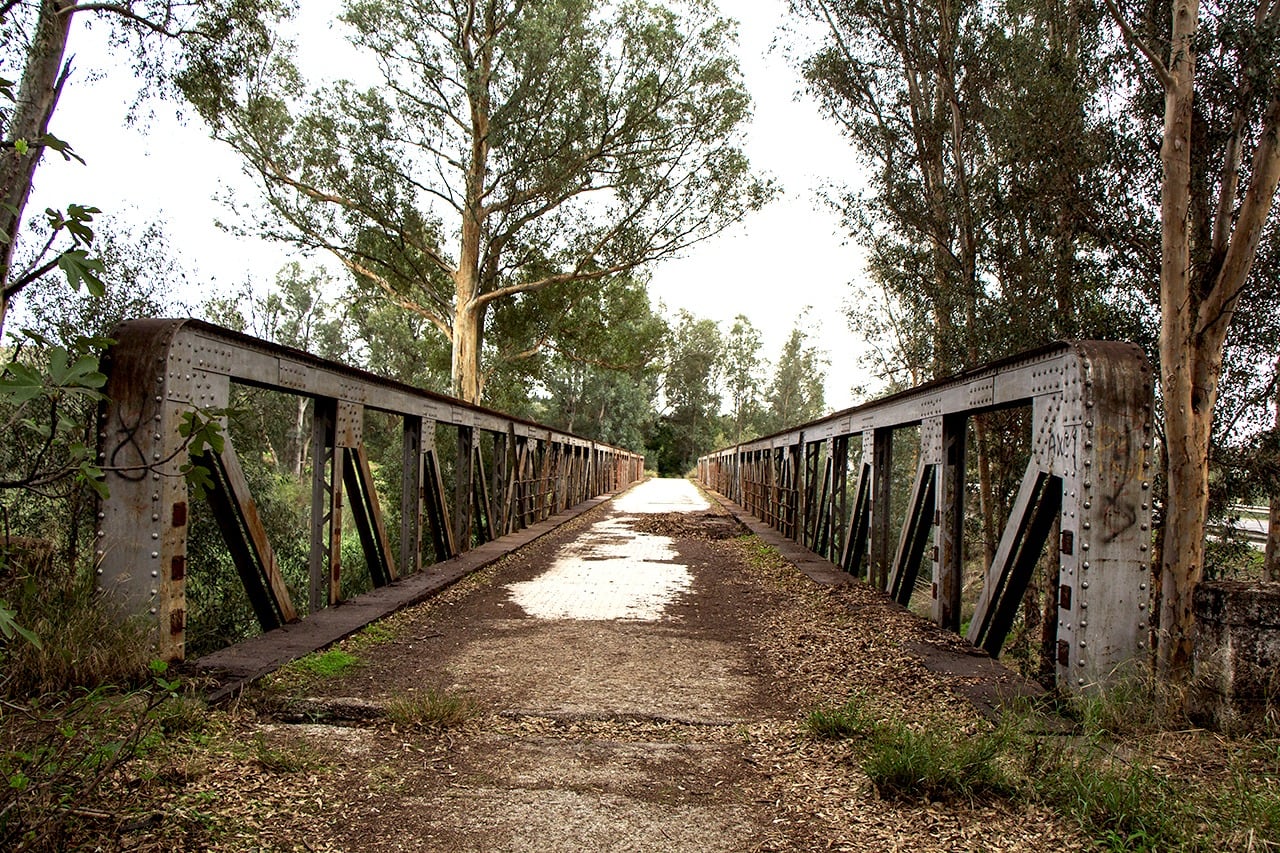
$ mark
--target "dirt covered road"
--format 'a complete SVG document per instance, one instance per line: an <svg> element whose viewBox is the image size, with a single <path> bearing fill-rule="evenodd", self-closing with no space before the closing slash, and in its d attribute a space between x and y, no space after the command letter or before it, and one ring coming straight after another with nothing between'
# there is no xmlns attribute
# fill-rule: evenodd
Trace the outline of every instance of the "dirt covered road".
<svg viewBox="0 0 1280 853"><path fill-rule="evenodd" d="M992 680L972 667L962 645L860 585L822 588L803 576L686 481L650 480L431 600L347 640L339 649L271 677L240 697L206 750L174 755L167 782L149 782L181 846L219 850L474 851L1006 850L1078 847L1069 829L1035 807L975 802L906 804L881 800L859 768L857 741L821 741L806 730L808 713L856 698L886 717L943 721L959 727L986 725L968 694L991 696Z"/></svg>

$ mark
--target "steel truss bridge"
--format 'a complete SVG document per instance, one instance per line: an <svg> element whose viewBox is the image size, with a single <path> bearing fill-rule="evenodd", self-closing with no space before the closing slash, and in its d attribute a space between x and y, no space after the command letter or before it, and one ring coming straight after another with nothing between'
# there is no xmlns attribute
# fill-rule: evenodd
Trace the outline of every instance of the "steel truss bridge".
<svg viewBox="0 0 1280 853"><path fill-rule="evenodd" d="M158 657L178 661L185 657L187 548L192 496L182 469L191 461L206 469L214 486L204 495L264 632L299 620L226 425L233 382L311 400L311 512L307 609L313 615L341 601L344 513L353 521L373 586L382 588L423 569L426 549L438 564L644 477L642 456L194 320L136 320L120 325L107 358L108 385L99 425L100 454L110 495L100 506L96 554L100 587L128 613L151 620ZM699 480L792 539L906 604L927 558L931 565L933 619L958 631L964 548L966 419L1009 407L1030 407L1033 425L1032 455L968 631L968 640L998 655L1049 536L1058 529L1058 680L1077 689L1105 682L1146 656L1150 533L1151 375L1141 351L1129 344L1078 342L1052 345L704 457L698 463ZM398 553L393 554L364 436L366 412L386 413L402 422ZM902 530L890 529L894 431L918 426L919 458ZM189 442L192 415L218 418L223 426L221 448ZM437 426L456 432L456 447L437 448Z"/></svg>
<svg viewBox="0 0 1280 853"><path fill-rule="evenodd" d="M437 562L536 523L596 495L619 489L643 477L643 456L385 379L301 352L194 320L135 320L118 326L107 359L107 400L99 424L100 453L110 495L99 510L97 561L100 587L115 597L124 612L154 619L159 657L177 661L185 656L187 545L190 495L183 469L189 458L207 468L214 485L206 497L264 632L299 620L230 436L224 428L222 449L189 446L183 424L194 413L209 412L225 425L233 382L307 398L313 402L310 454L312 460L308 610L313 614L341 600L344 507L354 523L374 587L382 587L421 569L427 539ZM398 416L403 422L399 554L393 554L364 439L365 413L372 411ZM453 495L447 496L435 426L451 426L457 433Z"/></svg>
<svg viewBox="0 0 1280 853"><path fill-rule="evenodd" d="M1058 557L1056 683L1078 690L1106 683L1145 659L1149 640L1153 376L1142 351L1131 344L1085 341L1046 346L770 436L713 453L698 460L699 479L789 537L907 605L926 561L930 565L932 618L947 629L960 630L965 547L965 448L967 419L1003 408L1028 407L1031 412L1031 455L967 630L967 640L998 656L1018 611L1035 567L1056 529ZM902 528L892 529L891 491L895 432L918 427L918 459Z"/></svg>

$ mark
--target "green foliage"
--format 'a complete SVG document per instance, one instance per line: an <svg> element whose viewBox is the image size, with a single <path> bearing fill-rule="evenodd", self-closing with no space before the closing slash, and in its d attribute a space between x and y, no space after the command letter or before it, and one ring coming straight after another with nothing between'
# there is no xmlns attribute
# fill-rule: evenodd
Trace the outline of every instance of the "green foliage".
<svg viewBox="0 0 1280 853"><path fill-rule="evenodd" d="M43 644L36 634L18 623L16 610L11 610L7 601L0 599L0 634L6 642L12 642L20 637L38 648L42 648Z"/></svg>
<svg viewBox="0 0 1280 853"><path fill-rule="evenodd" d="M0 370L0 416L9 439L0 453L0 489L20 488L44 492L71 478L102 493L103 475L93 456L93 442L86 433L89 414L100 400L106 377L100 371L96 350L105 343L101 339L79 338L69 347L53 343L40 334L28 331L14 356Z"/></svg>
<svg viewBox="0 0 1280 853"><path fill-rule="evenodd" d="M429 690L390 700L385 707L386 717L399 725L432 728L447 728L461 725L473 718L480 709L474 698L441 690Z"/></svg>
<svg viewBox="0 0 1280 853"><path fill-rule="evenodd" d="M774 376L764 396L769 407L762 417L762 432L766 434L778 431L817 419L826 413L824 398L824 385L828 361L825 355L814 346L808 344L810 323L808 319L810 309L806 308L799 315L776 363Z"/></svg>
<svg viewBox="0 0 1280 853"><path fill-rule="evenodd" d="M649 438L648 448L656 454L658 472L663 476L681 476L691 469L700 455L714 449L719 443L719 411L721 399L718 390L723 342L718 328L713 321L697 318L682 309L672 330L664 376L663 393L667 408Z"/></svg>
<svg viewBox="0 0 1280 853"><path fill-rule="evenodd" d="M19 697L112 683L131 683L143 673L152 642L139 625L117 619L96 593L92 572L48 564L30 568L11 560L8 575L0 574L0 589L22 626L22 642L7 635L0 643L0 695Z"/></svg>
<svg viewBox="0 0 1280 853"><path fill-rule="evenodd" d="M66 849L75 827L77 809L100 796L105 782L126 762L148 753L161 742L163 730L172 731L175 719L186 718L185 728L190 731L202 713L190 711L190 701L178 695L179 685L162 662L155 662L150 680L132 691L106 687L40 694L24 702L0 702L0 848L13 851Z"/></svg>
<svg viewBox="0 0 1280 853"><path fill-rule="evenodd" d="M184 76L182 88L221 138L237 149L268 190L269 211L242 217L268 237L330 251L371 291L429 321L423 331L444 336L482 364L461 390L491 382L500 363L514 364L551 349L570 358L597 355L578 351L571 314L617 278L729 226L772 196L772 187L752 175L738 144L750 106L732 56L734 30L705 0L690 0L667 7L623 2L603 5L577 0L456 4L417 0L411 3L349 2L341 18L353 45L382 69L389 85L364 89L347 80L308 92L285 44L261 60L262 73L248 85L222 82L217 65Z"/></svg>

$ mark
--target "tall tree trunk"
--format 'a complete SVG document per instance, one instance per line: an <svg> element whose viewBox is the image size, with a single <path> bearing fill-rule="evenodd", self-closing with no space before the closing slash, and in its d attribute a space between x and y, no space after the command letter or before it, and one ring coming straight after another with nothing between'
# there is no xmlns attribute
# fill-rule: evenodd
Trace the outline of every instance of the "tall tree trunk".
<svg viewBox="0 0 1280 853"><path fill-rule="evenodd" d="M32 179L44 148L33 143L46 134L69 68L63 64L75 0L41 0L35 33L27 52L11 126L5 129L5 149L0 157L0 238L4 241L3 260L0 264L0 334L2 334L10 302L22 287L12 282L12 266L15 247L32 186ZM12 147L19 138L32 145L27 154L20 154Z"/></svg>
<svg viewBox="0 0 1280 853"><path fill-rule="evenodd" d="M1161 584L1161 670L1178 677L1185 675L1191 661L1193 634L1192 592L1203 576L1205 519L1208 505L1208 443L1213 391L1196 385L1200 341L1195 329L1199 299L1193 299L1189 223L1195 54L1192 42L1198 22L1198 0L1174 0L1172 37L1165 100L1165 116L1161 154L1162 176L1161 338L1160 343L1161 378L1165 412L1169 488Z"/></svg>
<svg viewBox="0 0 1280 853"><path fill-rule="evenodd" d="M1264 562L1265 569L1264 578L1270 581L1280 581L1280 490L1273 486L1269 501L1269 509L1268 526ZM1280 440L1280 381L1277 381L1275 403L1275 414L1276 440ZM1280 360L1278 358L1275 369L1278 377L1280 377Z"/></svg>

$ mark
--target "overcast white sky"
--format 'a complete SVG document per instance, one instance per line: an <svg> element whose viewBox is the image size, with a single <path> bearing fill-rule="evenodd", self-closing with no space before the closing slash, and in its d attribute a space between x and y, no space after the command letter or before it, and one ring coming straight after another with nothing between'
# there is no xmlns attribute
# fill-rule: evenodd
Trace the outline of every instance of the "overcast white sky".
<svg viewBox="0 0 1280 853"><path fill-rule="evenodd" d="M857 383L858 344L845 324L842 309L851 281L860 276L860 251L846 244L837 217L816 198L817 190L831 182L846 184L857 180L857 165L848 145L808 98L795 96L801 84L781 52L769 49L785 16L785 0L720 0L723 14L740 20L740 55L747 86L755 101L755 116L748 133L747 152L755 166L773 175L783 187L784 197L735 228L654 269L650 293L672 313L681 308L719 322L726 331L736 314L746 314L763 333L765 356L775 357L801 310L811 305L816 340L831 358L826 401L834 410L851 405L850 386ZM93 204L112 217L138 223L162 220L171 245L194 285L187 299L198 303L209 293L230 291L247 279L264 289L289 256L281 246L230 236L213 225L223 210L211 197L224 185L252 194L234 151L210 141L205 130L196 120L183 127L163 105L144 127L125 127L125 113L137 90L124 64L104 62L99 33L77 28L71 39L78 73L63 95L52 131L72 144L88 166L47 157L40 170L31 211L73 202ZM328 18L337 4L331 0L305 0L302 18L304 72L323 73L333 60L335 49Z"/></svg>

